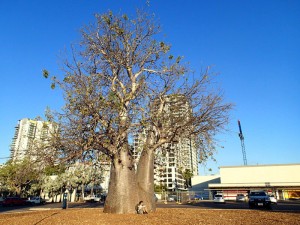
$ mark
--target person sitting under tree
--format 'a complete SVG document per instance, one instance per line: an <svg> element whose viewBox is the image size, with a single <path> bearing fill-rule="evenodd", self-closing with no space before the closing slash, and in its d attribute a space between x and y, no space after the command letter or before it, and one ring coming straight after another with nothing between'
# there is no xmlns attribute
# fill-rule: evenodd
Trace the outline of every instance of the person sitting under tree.
<svg viewBox="0 0 300 225"><path fill-rule="evenodd" d="M143 201L140 201L137 206L137 214L148 214L147 209L146 211L146 207L143 203Z"/></svg>

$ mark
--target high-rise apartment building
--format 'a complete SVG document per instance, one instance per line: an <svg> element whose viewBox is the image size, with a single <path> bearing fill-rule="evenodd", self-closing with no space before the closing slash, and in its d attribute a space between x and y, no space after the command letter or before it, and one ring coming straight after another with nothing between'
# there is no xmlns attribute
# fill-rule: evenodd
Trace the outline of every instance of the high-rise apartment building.
<svg viewBox="0 0 300 225"><path fill-rule="evenodd" d="M155 157L154 180L156 185L164 185L168 190L181 189L186 189L186 181L183 176L183 174L187 169L194 175L198 175L198 152L196 148L194 138L192 137L182 137L175 141L166 144L157 149ZM188 119L191 114L191 109L188 102L184 96L180 95L171 95L165 97L164 112L162 123L168 124L175 123L181 123ZM146 129L144 131L135 135L133 143L134 153L134 157L138 159L146 139ZM155 113L155 102L152 111Z"/></svg>
<svg viewBox="0 0 300 225"><path fill-rule="evenodd" d="M15 128L15 134L12 141L11 148L11 156L13 161L22 160L27 155L31 152L38 146L35 145L43 143L47 143L49 136L50 138L50 133L54 128L51 123L39 120L34 120L25 118L18 121L18 125ZM35 159L35 154L31 154L31 159Z"/></svg>
<svg viewBox="0 0 300 225"><path fill-rule="evenodd" d="M155 183L157 184L164 185L168 190L181 189L186 189L187 185L186 181L183 175L187 170L191 172L194 176L198 174L198 161L197 150L192 139L183 138L178 140L178 142L174 142L163 145L156 153L155 174Z"/></svg>

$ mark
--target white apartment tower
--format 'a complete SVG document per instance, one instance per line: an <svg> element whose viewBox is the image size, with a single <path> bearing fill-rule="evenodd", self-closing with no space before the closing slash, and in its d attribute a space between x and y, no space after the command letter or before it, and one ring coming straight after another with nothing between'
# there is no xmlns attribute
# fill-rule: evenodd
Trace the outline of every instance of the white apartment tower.
<svg viewBox="0 0 300 225"><path fill-rule="evenodd" d="M12 141L11 148L11 156L13 160L14 161L21 160L32 150L33 150L35 144L40 143L46 143L49 137L50 137L50 133L54 128L51 123L39 120L34 120L25 118L18 121L18 125L15 128L15 134ZM35 156L30 156L33 157Z"/></svg>
<svg viewBox="0 0 300 225"><path fill-rule="evenodd" d="M155 184L160 185L164 185L169 190L179 189L183 190L186 189L185 178L184 180L183 175L184 171L189 170L194 176L198 174L198 152L195 146L195 140L191 137L187 138L181 138L174 142L166 144L156 151L155 161L154 178ZM188 117L188 116L191 111L190 107L185 97L180 95L178 96L166 96L166 102L164 111L167 113L172 114L171 118L180 119L177 121L183 120ZM144 142L146 138L146 131L140 133L135 135L133 143L134 152L134 156L138 159Z"/></svg>
<svg viewBox="0 0 300 225"><path fill-rule="evenodd" d="M185 138L182 139L178 140L178 142L169 143L165 145L157 152L156 159L155 173L158 175L155 178L156 184L161 184L165 185L168 190L180 189L182 190L186 189L186 181L183 176L183 173L188 169L194 176L198 175L198 157L197 150L194 144L194 140Z"/></svg>

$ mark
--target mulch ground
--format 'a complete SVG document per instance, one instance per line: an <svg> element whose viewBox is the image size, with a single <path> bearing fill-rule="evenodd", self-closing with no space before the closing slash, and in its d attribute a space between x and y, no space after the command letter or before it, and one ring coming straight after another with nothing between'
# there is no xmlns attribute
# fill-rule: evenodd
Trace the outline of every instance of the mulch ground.
<svg viewBox="0 0 300 225"><path fill-rule="evenodd" d="M300 224L300 212L278 212L263 210L223 210L189 209L186 208L182 209L160 208L154 213L143 215L132 214L128 215L112 214L106 214L102 212L102 209L80 208L81 209L53 210L45 210L22 213L14 213L0 214L0 224L11 225L75 225L79 224L90 225L149 225L180 225L219 224L224 225L231 224L265 224L263 225L274 224L295 225Z"/></svg>

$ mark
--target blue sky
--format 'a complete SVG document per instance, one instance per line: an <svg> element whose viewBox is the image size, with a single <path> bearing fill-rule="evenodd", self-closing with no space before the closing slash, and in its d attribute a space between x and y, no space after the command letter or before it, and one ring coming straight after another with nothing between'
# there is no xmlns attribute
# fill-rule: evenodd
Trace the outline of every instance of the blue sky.
<svg viewBox="0 0 300 225"><path fill-rule="evenodd" d="M300 163L300 144L299 140L300 114L300 73L300 2L296 0L255 0L251 1L215 0L177 0L151 1L148 8L145 0L55 0L49 1L37 0L23 1L19 0L7 1L2 0L0 4L0 72L1 78L0 101L0 163L4 163L9 155L9 148L18 120L24 118L34 118L39 115L43 116L46 106L59 110L63 103L61 93L57 90L51 91L49 81L42 78L42 69L46 68L53 73L59 73L59 56L61 51L80 39L79 31L82 26L94 21L94 14L109 11L120 12L133 15L136 7L144 7L155 14L161 25L165 40L172 45L173 55L182 55L197 73L206 66L213 66L215 72L219 73L217 80L224 91L226 100L236 105L231 114L231 122L228 127L228 132L217 136L221 146L215 156L217 162L208 162L206 166L200 166L200 174L218 173L218 166L243 165L243 160L238 131L237 119L241 121L246 147L248 165L271 164Z"/></svg>

